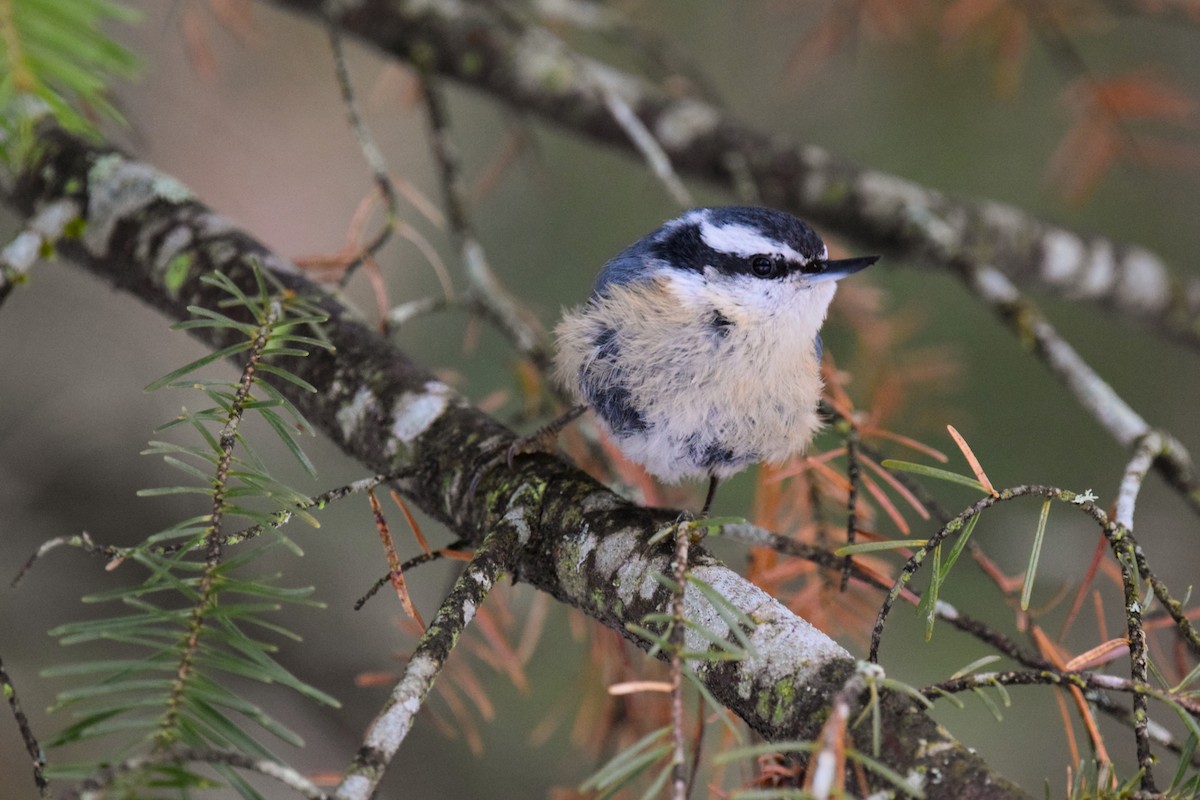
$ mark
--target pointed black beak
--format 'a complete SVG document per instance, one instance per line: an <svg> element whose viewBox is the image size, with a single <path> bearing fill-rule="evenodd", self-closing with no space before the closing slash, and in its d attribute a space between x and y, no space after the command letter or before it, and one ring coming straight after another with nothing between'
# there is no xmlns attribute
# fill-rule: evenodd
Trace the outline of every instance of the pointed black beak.
<svg viewBox="0 0 1200 800"><path fill-rule="evenodd" d="M860 257L820 262L814 266L818 268L809 274L810 281L814 283L840 279L865 269L879 260L880 256L864 256Z"/></svg>

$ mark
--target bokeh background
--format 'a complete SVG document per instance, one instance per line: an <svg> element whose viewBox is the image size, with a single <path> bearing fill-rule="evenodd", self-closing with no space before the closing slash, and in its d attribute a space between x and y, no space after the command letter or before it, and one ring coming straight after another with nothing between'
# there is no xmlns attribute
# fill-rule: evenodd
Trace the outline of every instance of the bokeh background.
<svg viewBox="0 0 1200 800"><path fill-rule="evenodd" d="M615 4L697 66L732 115L796 141L812 143L951 194L1005 201L1073 227L1139 243L1161 254L1182 275L1200 271L1200 172L1124 166L1108 172L1084 199L1065 202L1047 167L1073 121L1063 92L1070 78L1034 36L1013 89L997 90L997 39L985 32L949 47L935 29L917 26L896 37L866 24L816 69L797 72L794 57L829 9L822 3L675 1ZM255 26L249 36L222 27L206 3L129 0L144 16L140 23L111 29L142 61L141 77L114 87L128 125L107 130L128 151L183 180L200 198L285 255L304 259L342 248L355 207L372 186L338 98L324 31L267 3L251 3ZM43 540L84 530L103 542L129 544L195 510L180 500L136 498L136 490L177 480L158 460L138 455L156 429L195 397L141 391L147 383L204 352L162 317L67 263L46 263L0 308L0 576L6 580ZM486 97L450 86L450 118L470 183L486 171L518 130L531 144L500 180L472 197L476 230L498 274L551 326L561 307L584 299L596 269L612 254L677 210L638 161L512 114ZM868 280L883 292L885 311L919 319L910 346L948 345L959 366L957 379L910 400L891 427L948 450L945 423L962 430L998 485L1045 482L1113 499L1126 456L1015 339L950 276L892 259L871 270ZM382 596L355 614L350 604L386 569L365 501L327 510L319 530L291 530L307 557L278 556L289 585L313 585L327 609L288 611L288 624L306 637L280 654L285 664L344 703L343 710L322 710L267 692L263 702L309 741L304 753L280 751L310 771L338 770L387 691L354 685L358 674L394 669L412 639L400 634L395 598ZM489 674L495 719L481 724L482 756L423 717L384 784L383 797L543 797L554 786L574 786L597 765L560 735L532 744L531 733L580 678L584 655L560 608L553 610L533 663L528 695ZM1053 297L1026 286L1064 335L1135 408L1200 454L1196 353L1091 307ZM63 683L38 676L44 667L84 657L46 635L55 624L113 612L79 600L123 577L75 551L57 550L15 589L0 586L0 652L39 734L68 721L44 712ZM1016 689L1000 723L979 703L939 708L939 718L1011 777L1037 792L1046 781L1060 793L1067 763L1061 726L1048 689ZM352 43L347 52L364 111L394 174L438 203L421 110L405 70ZM1143 69L1200 98L1200 28L1133 17L1100 19L1072 37L1096 74ZM469 343L464 313L418 319L398 334L402 346L477 401L514 386L513 355L505 342L485 327ZM1179 595L1193 583L1200 567L1196 519L1157 479L1150 479L1138 507L1137 530L1153 564ZM944 627L925 645L911 614L899 611L882 658L891 675L921 685L945 675L984 652ZM1067 514L1053 514L1034 605L1079 582L1094 544L1094 532ZM1040 505L1034 502L986 519L977 534L1006 570L1021 571ZM392 302L437 294L438 281L417 247L398 239L381 256ZM267 446L281 477L312 493L364 476L363 470L318 437L306 445L321 474L314 482ZM6 713L0 723L0 799L35 797L16 728ZM1005 628L1013 616L968 564L947 589L958 606ZM432 565L409 579L427 618L453 578L454 565ZM747 513L752 476L724 487L718 513ZM406 205L406 218L456 267L443 233ZM854 362L854 344L835 319L825 339L842 366ZM369 315L375 306L369 285L359 275L349 295ZM1109 727L1111 750L1131 753L1131 735ZM518 615L529 606L532 592L519 586L510 594ZM702 185L691 186L702 203L732 201ZM1194 108L1176 135L1196 145ZM938 488L950 508L962 507L971 496ZM15 219L0 209L0 241L16 231ZM1109 606L1109 635L1120 627L1118 608ZM599 55L614 56L613 47L580 41ZM737 564L740 550L720 552Z"/></svg>

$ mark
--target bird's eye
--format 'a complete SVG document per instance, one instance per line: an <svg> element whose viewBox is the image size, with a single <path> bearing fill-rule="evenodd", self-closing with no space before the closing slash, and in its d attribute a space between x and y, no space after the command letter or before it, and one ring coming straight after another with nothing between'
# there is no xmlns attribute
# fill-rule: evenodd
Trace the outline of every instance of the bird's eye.
<svg viewBox="0 0 1200 800"><path fill-rule="evenodd" d="M776 273L776 263L774 259L764 255L751 257L750 264L751 270L756 277L765 278L773 277Z"/></svg>

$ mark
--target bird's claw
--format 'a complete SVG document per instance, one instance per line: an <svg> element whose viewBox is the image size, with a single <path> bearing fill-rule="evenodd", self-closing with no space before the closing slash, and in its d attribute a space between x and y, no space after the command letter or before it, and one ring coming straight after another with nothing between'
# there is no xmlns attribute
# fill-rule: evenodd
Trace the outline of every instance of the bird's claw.
<svg viewBox="0 0 1200 800"><path fill-rule="evenodd" d="M474 472L468 488L468 495L473 495L484 474L504 463L510 471L514 468L515 461L518 456L538 453L553 452L557 431L548 431L543 428L528 436L517 438L502 449L502 444L487 448L481 456L482 462Z"/></svg>
<svg viewBox="0 0 1200 800"><path fill-rule="evenodd" d="M564 427L579 416L587 409L583 406L576 406L530 435L517 438L508 445L501 455L499 446L487 447L480 457L487 459L474 472L468 488L468 495L473 495L484 473L498 466L502 460L511 471L514 467L517 456L538 453L555 453L558 437Z"/></svg>
<svg viewBox="0 0 1200 800"><path fill-rule="evenodd" d="M552 428L548 426L542 428L528 436L518 438L510 444L505 453L505 460L509 469L513 469L515 458L520 455L527 455L535 453L549 453L554 452L559 432L559 428Z"/></svg>

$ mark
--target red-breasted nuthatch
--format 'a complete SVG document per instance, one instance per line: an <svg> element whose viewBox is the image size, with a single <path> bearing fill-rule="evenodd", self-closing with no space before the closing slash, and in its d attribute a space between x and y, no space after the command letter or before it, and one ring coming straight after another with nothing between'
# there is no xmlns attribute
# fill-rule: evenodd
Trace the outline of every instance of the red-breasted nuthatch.
<svg viewBox="0 0 1200 800"><path fill-rule="evenodd" d="M875 263L877 255L830 261L825 243L806 223L785 212L756 207L716 207L690 210L634 243L602 267L588 302L565 313L557 328L556 378L582 406L590 409L624 455L667 483L694 477L710 478L703 514L707 515L718 481L758 462L779 463L806 448L820 424L817 408L822 388L819 365L823 348L819 332L836 289L835 281Z"/></svg>

